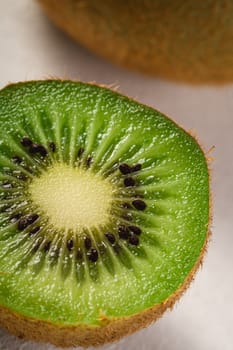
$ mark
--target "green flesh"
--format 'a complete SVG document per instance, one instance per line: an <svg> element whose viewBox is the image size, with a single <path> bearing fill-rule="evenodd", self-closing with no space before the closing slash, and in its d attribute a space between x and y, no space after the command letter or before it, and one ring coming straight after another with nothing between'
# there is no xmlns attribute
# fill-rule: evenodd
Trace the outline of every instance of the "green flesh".
<svg viewBox="0 0 233 350"><path fill-rule="evenodd" d="M56 162L66 163L74 167L79 166L77 162L77 153L81 146L85 149L83 157L92 156L93 160L89 171L100 174L104 178L108 178L120 188L123 197L130 193L121 188L123 176L118 169L119 163L141 164L143 169L135 175L137 183L136 192L143 194L147 207L144 211L132 210L133 223L142 229L139 246L133 246L119 239L120 250L118 254L105 239L105 253L98 248L100 257L96 263L88 262L86 258L82 263L75 258L75 249L69 254L65 247L56 261L51 258L51 251L46 253L40 248L33 254L32 249L40 236L29 237L27 230L19 231L16 223L10 223L6 209L0 210L0 304L23 315L60 324L80 324L99 325L102 314L108 317L120 317L132 315L163 301L176 291L190 272L199 256L207 235L209 215L209 185L208 170L204 154L194 139L169 119L160 113L109 90L95 86L75 82L44 81L12 85L0 91L0 181L12 181L18 185L8 191L17 192L11 199L3 197L6 190L0 187L0 203L2 208L9 203L16 204L15 210L24 205L24 213L32 213L33 203L26 204L28 183L44 169ZM56 152L50 152L44 160L40 160L30 155L20 143L23 136L28 136L34 141L47 147L49 142L56 143ZM49 236L53 246L60 245L63 235L50 227L43 237ZM26 173L29 179L25 181L15 179L13 169ZM11 158L19 155L27 166L14 164ZM96 246L101 240L101 228L96 236ZM108 229L114 230L114 222L110 222Z"/></svg>

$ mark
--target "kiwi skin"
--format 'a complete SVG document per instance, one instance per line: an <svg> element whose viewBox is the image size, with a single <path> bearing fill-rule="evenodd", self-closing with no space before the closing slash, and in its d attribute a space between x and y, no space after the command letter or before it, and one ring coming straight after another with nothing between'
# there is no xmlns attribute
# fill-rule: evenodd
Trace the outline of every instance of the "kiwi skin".
<svg viewBox="0 0 233 350"><path fill-rule="evenodd" d="M22 339L27 339L40 342L48 342L60 347L70 347L79 345L85 348L92 346L99 346L111 342L115 342L124 336L129 335L137 331L146 327L161 317L166 310L171 309L180 298L189 286L193 280L197 271L201 267L205 255L211 234L210 227L212 220L212 205L210 197L209 209L209 220L206 238L198 258L192 269L178 289L163 302L152 307L135 314L128 317L110 318L103 314L99 314L100 326L90 326L78 324L74 326L70 326L62 325L21 315L5 307L0 305L0 324L11 333ZM211 160L208 153L203 151L208 167ZM200 146L195 136L190 134ZM16 84L11 84L6 87L10 88ZM19 84L25 84L23 82ZM96 84L91 84L97 86Z"/></svg>
<svg viewBox="0 0 233 350"><path fill-rule="evenodd" d="M233 32L233 2L229 0L217 2L213 0L204 1L200 0L195 1L171 0L165 2L160 0L127 1L119 0L120 1L108 0L100 3L93 0L63 0L59 1L53 0L39 0L45 11L53 22L90 50L111 61L120 65L152 75L164 77L169 79L194 83L224 83L233 81L233 48L232 44Z"/></svg>

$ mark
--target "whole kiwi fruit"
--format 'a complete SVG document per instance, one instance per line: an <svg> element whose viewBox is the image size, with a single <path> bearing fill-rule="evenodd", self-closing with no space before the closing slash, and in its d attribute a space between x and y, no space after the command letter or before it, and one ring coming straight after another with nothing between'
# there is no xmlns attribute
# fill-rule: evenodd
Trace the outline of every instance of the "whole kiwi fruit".
<svg viewBox="0 0 233 350"><path fill-rule="evenodd" d="M0 91L0 324L19 337L52 343L58 346L83 346L98 345L118 339L148 325L174 304L189 285L203 258L209 235L209 174L206 156L195 139L162 113L105 88L80 82L49 80L26 82L9 85Z"/></svg>
<svg viewBox="0 0 233 350"><path fill-rule="evenodd" d="M227 0L216 1L212 0L185 0L127 0L107 0L103 1L87 0L39 0L48 16L60 27L83 45L103 57L123 66L150 74L170 79L195 83L220 83L233 82L233 0Z"/></svg>

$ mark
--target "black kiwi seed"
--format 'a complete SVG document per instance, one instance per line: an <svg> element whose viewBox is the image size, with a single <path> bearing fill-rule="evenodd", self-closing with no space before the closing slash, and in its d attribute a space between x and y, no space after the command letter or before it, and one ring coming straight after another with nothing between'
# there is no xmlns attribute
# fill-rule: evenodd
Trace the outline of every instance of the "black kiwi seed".
<svg viewBox="0 0 233 350"><path fill-rule="evenodd" d="M141 228L137 227L139 226L130 225L129 227L128 225L128 229L132 232L137 235L140 235L142 232Z"/></svg>
<svg viewBox="0 0 233 350"><path fill-rule="evenodd" d="M32 214L31 214L27 217L28 225L30 225L36 221L39 217L39 215L34 213Z"/></svg>
<svg viewBox="0 0 233 350"><path fill-rule="evenodd" d="M86 160L86 163L87 167L90 167L92 161L92 157L90 156L88 156Z"/></svg>
<svg viewBox="0 0 233 350"><path fill-rule="evenodd" d="M38 153L43 157L45 157L48 153L47 149L42 145L38 145Z"/></svg>
<svg viewBox="0 0 233 350"><path fill-rule="evenodd" d="M142 211L146 209L146 203L143 201L139 199L132 201L133 206L138 210Z"/></svg>
<svg viewBox="0 0 233 350"><path fill-rule="evenodd" d="M54 142L50 142L49 145L50 150L53 152L57 151L56 150L56 146Z"/></svg>
<svg viewBox="0 0 233 350"><path fill-rule="evenodd" d="M86 236L85 235L84 242L85 247L88 251L91 247L92 243L90 238Z"/></svg>
<svg viewBox="0 0 233 350"><path fill-rule="evenodd" d="M71 251L73 249L74 245L74 243L72 239L68 239L70 240L67 240L66 245L68 250Z"/></svg>
<svg viewBox="0 0 233 350"><path fill-rule="evenodd" d="M22 214L20 213L16 213L18 214L15 214L10 217L10 221L13 223L17 221L21 218Z"/></svg>
<svg viewBox="0 0 233 350"><path fill-rule="evenodd" d="M14 163L19 165L22 161L22 159L18 156L14 156L13 155L12 160Z"/></svg>
<svg viewBox="0 0 233 350"><path fill-rule="evenodd" d="M109 232L107 232L106 234L105 232L105 236L111 244L114 244L116 240L116 239L114 235L115 234L113 234Z"/></svg>
<svg viewBox="0 0 233 350"><path fill-rule="evenodd" d="M21 144L25 147L27 147L31 146L33 142L32 141L31 139L27 137L23 137L21 140Z"/></svg>
<svg viewBox="0 0 233 350"><path fill-rule="evenodd" d="M98 251L96 249L92 248L88 255L90 261L92 262L96 262L98 259Z"/></svg>
<svg viewBox="0 0 233 350"><path fill-rule="evenodd" d="M32 144L33 145L30 145L29 151L32 155L33 154L39 153L42 157L45 157L47 154L48 153L46 149L43 145L36 144Z"/></svg>
<svg viewBox="0 0 233 350"><path fill-rule="evenodd" d="M128 164L124 163L123 163L119 165L119 169L121 173L125 175L125 174L129 174L131 172L131 168Z"/></svg>
<svg viewBox="0 0 233 350"><path fill-rule="evenodd" d="M32 236L36 234L40 229L40 226L38 226L34 227L31 231L30 229L29 235Z"/></svg>
<svg viewBox="0 0 233 350"><path fill-rule="evenodd" d="M47 241L49 242L46 242L43 248L44 252L48 252L51 246L51 241Z"/></svg>
<svg viewBox="0 0 233 350"><path fill-rule="evenodd" d="M18 229L21 231L25 229L29 224L28 223L27 218L24 217L20 219L18 223Z"/></svg>
<svg viewBox="0 0 233 350"><path fill-rule="evenodd" d="M130 234L129 240L128 240L130 244L137 246L139 243L139 239L137 235L133 234L131 236Z"/></svg>
<svg viewBox="0 0 233 350"><path fill-rule="evenodd" d="M81 147L78 151L77 155L79 159L81 157L84 152L84 148Z"/></svg>
<svg viewBox="0 0 233 350"><path fill-rule="evenodd" d="M135 181L132 177L128 177L124 179L124 185L127 187L134 186L135 185Z"/></svg>
<svg viewBox="0 0 233 350"><path fill-rule="evenodd" d="M119 237L123 239L126 239L127 240L129 236L129 231L127 227L125 226L119 226L118 231Z"/></svg>
<svg viewBox="0 0 233 350"><path fill-rule="evenodd" d="M25 229L27 227L33 223L37 220L39 216L36 214L30 214L29 216L21 218L18 223L18 229L21 231Z"/></svg>
<svg viewBox="0 0 233 350"><path fill-rule="evenodd" d="M131 172L136 172L141 170L142 166L141 164L137 164L131 167Z"/></svg>
<svg viewBox="0 0 233 350"><path fill-rule="evenodd" d="M31 144L29 150L29 151L31 154L35 154L39 152L38 151L39 145L37 144Z"/></svg>

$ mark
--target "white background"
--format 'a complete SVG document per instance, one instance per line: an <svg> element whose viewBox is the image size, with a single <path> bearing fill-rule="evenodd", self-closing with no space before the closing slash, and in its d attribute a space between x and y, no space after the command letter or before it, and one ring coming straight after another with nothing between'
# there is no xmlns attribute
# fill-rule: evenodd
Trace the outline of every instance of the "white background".
<svg viewBox="0 0 233 350"><path fill-rule="evenodd" d="M181 300L175 307L172 312L168 312L155 324L146 329L126 338L115 344L105 346L100 350L233 350L233 344L233 183L233 85L218 87L194 87L183 84L177 84L144 76L115 67L91 54L79 46L53 26L43 14L35 1L31 0L0 0L0 88L10 82L51 77L71 78L86 81L94 81L104 84L113 84L118 85L120 91L144 103L157 108L171 116L188 130L194 129L206 151L215 145L212 155L216 159L212 164L212 187L214 208L212 229L213 233L208 252L203 267L198 273L194 282ZM47 350L56 348L50 345L22 341L8 334L4 330L0 330L0 350Z"/></svg>

